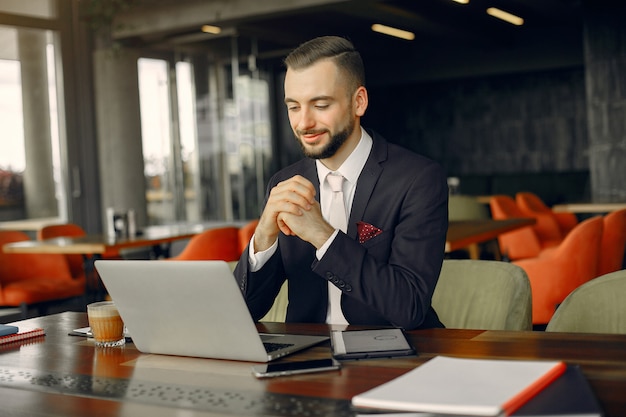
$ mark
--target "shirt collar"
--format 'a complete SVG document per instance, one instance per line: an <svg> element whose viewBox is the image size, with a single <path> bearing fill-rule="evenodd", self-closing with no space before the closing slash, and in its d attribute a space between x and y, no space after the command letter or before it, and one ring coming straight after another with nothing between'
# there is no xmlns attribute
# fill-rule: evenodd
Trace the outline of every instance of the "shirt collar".
<svg viewBox="0 0 626 417"><path fill-rule="evenodd" d="M361 137L357 145L353 151L339 168L335 172L339 173L352 185L356 184L356 182L369 156L372 146L373 141L369 134L361 127ZM328 173L332 172L319 160L316 160L316 165L320 184L323 184Z"/></svg>

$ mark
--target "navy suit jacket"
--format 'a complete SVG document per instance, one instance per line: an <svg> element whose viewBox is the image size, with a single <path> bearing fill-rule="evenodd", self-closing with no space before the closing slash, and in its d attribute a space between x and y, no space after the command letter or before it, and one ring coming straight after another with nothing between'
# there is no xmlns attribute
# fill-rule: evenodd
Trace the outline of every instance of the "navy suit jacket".
<svg viewBox="0 0 626 417"><path fill-rule="evenodd" d="M279 235L278 250L260 270L253 273L249 271L248 248L243 254L235 270L235 275L253 317L256 321L264 316L270 308L284 280L288 279L288 295L287 322L325 322L328 299L327 281L331 282L342 290L341 304L344 315L350 324L379 325L392 325L407 329L437 327L443 327L431 305L431 299L442 265L448 221L448 190L445 175L440 165L424 157L391 143L373 132L369 132L373 139L373 147L358 181L346 233L339 233L321 260L316 259L314 246L294 236ZM280 171L269 180L268 193L276 184L297 174L302 175L314 184L319 198L319 182L314 160L306 158ZM360 244L357 235L357 224L360 220L381 229L382 233Z"/></svg>

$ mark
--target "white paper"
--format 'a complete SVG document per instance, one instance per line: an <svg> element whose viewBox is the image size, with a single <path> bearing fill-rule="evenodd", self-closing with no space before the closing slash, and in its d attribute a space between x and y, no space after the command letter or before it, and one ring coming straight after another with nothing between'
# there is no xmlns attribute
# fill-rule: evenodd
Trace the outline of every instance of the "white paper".
<svg viewBox="0 0 626 417"><path fill-rule="evenodd" d="M417 368L395 379L366 392L356 396L351 400L354 406L380 409L452 414L495 416L503 413L502 406L508 401L559 364L559 361L531 361L466 359L437 356Z"/></svg>

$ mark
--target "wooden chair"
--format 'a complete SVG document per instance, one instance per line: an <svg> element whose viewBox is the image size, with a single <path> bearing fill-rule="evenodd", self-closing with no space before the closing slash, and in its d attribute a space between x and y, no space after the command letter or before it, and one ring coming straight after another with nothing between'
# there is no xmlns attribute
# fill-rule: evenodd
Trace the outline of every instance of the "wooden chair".
<svg viewBox="0 0 626 417"><path fill-rule="evenodd" d="M626 249L626 208L609 213L604 216L604 225L598 269L598 275L604 275L622 269L624 262L624 256Z"/></svg>
<svg viewBox="0 0 626 417"><path fill-rule="evenodd" d="M240 257L239 232L239 228L229 226L207 230L191 238L187 244L179 254L169 259L184 260L214 260L237 261Z"/></svg>
<svg viewBox="0 0 626 417"><path fill-rule="evenodd" d="M0 249L0 306L13 307L20 307L23 318L27 316L29 306L37 309L40 314L44 314L49 305L55 302L64 301L76 297L81 297L85 295L86 283L84 276L76 278L72 276L66 256L56 254L27 254L5 253ZM17 231L0 231L0 248L5 244L30 240L27 234Z"/></svg>
<svg viewBox="0 0 626 417"><path fill-rule="evenodd" d="M449 328L483 329L492 330L531 330L531 290L528 278L522 268L506 262L483 260L461 260L445 259L432 300L432 305L444 325Z"/></svg>
<svg viewBox="0 0 626 417"><path fill-rule="evenodd" d="M615 333L626 334L626 305L623 298L626 293L626 270L620 270L596 278L580 286L567 296L558 308L546 327L546 331L553 332Z"/></svg>
<svg viewBox="0 0 626 417"><path fill-rule="evenodd" d="M603 220L601 216L596 216L580 223L572 230L558 247L545 251L538 257L512 262L516 265L524 269L530 281L532 291L533 325L544 325L548 323L557 307L574 289L597 276L598 266L603 229Z"/></svg>

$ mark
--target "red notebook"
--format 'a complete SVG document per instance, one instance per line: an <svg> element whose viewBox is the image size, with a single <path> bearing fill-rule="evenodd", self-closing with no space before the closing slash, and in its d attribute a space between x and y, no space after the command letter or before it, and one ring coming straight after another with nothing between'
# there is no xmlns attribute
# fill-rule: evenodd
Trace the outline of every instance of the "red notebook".
<svg viewBox="0 0 626 417"><path fill-rule="evenodd" d="M568 368L562 361L544 361L467 359L438 356L405 374L366 392L352 398L353 407L386 410L424 412L446 414L488 416L510 415L558 378Z"/></svg>
<svg viewBox="0 0 626 417"><path fill-rule="evenodd" d="M42 328L23 328L16 333L3 336L0 336L0 345L9 344L7 343L12 343L45 335L45 330Z"/></svg>

